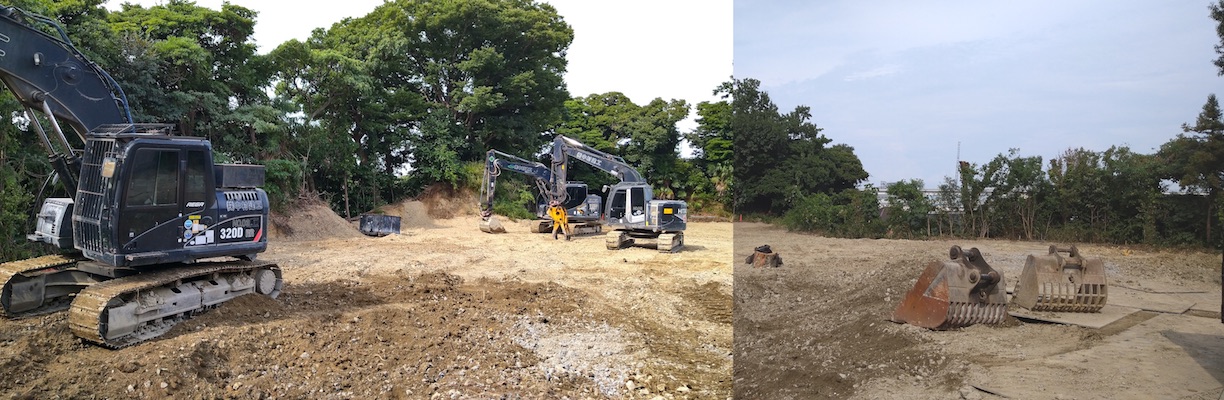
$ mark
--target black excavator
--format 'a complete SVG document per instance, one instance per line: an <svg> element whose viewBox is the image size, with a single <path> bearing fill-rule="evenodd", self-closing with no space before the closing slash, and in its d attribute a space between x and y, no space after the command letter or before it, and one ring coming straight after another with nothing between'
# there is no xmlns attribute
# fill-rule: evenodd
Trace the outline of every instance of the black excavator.
<svg viewBox="0 0 1224 400"><path fill-rule="evenodd" d="M71 198L46 198L37 217L36 232L28 238L56 247L58 254L0 263L0 315L17 318L68 310L70 328L81 339L110 348L120 348L158 337L177 323L235 297L255 293L276 298L284 283L278 265L254 260L267 247L269 198L261 188L265 171L258 165L214 164L210 142L202 138L176 136L172 125L133 122L123 89L105 71L82 55L55 20L0 4L0 80L25 108L27 121L47 151L57 179Z"/></svg>

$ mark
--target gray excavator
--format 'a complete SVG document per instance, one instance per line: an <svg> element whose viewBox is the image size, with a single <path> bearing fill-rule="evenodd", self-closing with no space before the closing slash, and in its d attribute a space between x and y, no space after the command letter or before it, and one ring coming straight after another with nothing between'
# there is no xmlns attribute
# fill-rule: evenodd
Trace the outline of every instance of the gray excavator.
<svg viewBox="0 0 1224 400"><path fill-rule="evenodd" d="M505 233L505 228L493 213L494 194L498 178L504 170L508 170L534 177L538 192L534 206L537 219L531 226L531 231L537 233L546 233L553 230L554 221L548 214L549 201L553 193L560 193L561 207L565 209L572 230L577 234L601 233L600 212L603 199L598 195L588 193L587 184L580 182L565 182L559 191L552 189L552 171L542 163L531 161L496 150L488 150L486 157L486 162L480 196L480 211L481 215L480 230L487 233Z"/></svg>
<svg viewBox="0 0 1224 400"><path fill-rule="evenodd" d="M631 167L623 158L603 152L563 135L559 135L554 138L551 154L553 191L550 195L554 201L565 197L557 190L566 179L571 159L578 160L619 178L620 182L605 188L606 198L601 220L610 230L605 242L608 249L615 250L632 245L655 248L661 252L676 252L682 249L684 242L684 232L687 226L687 203L681 200L662 200L653 198L652 188L635 168Z"/></svg>
<svg viewBox="0 0 1224 400"><path fill-rule="evenodd" d="M175 136L171 125L134 123L124 93L115 80L78 50L55 20L0 4L0 80L25 109L29 123L49 155L56 177L70 197L44 199L31 240L55 246L57 254L0 263L0 314L12 319L68 310L71 331L84 340L111 348L125 347L160 336L177 323L234 298L253 293L276 298L283 286L281 269L274 263L255 261L255 256L267 248L269 198L261 188L265 171L258 165L214 164L210 142L202 138Z"/></svg>

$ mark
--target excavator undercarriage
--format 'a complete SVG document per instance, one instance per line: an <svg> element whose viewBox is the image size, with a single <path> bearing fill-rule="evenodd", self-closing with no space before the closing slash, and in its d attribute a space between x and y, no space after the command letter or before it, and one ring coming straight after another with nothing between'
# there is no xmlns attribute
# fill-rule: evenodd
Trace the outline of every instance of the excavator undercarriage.
<svg viewBox="0 0 1224 400"><path fill-rule="evenodd" d="M274 263L246 261L217 261L158 266L156 271L140 273L133 269L112 267L90 261L77 253L72 255L52 255L0 264L0 277L4 283L0 293L0 315L9 318L24 318L67 310L73 332L83 339L110 348L126 347L161 335L175 324L236 297L253 293L277 298L284 284L279 267Z"/></svg>
<svg viewBox="0 0 1224 400"><path fill-rule="evenodd" d="M69 321L72 331L82 339L110 348L126 347L162 335L177 323L217 306L226 301L246 294L258 294L276 298L283 288L282 273L278 266L272 263L251 261L221 261L169 267L159 271L98 283L78 293L69 310Z"/></svg>

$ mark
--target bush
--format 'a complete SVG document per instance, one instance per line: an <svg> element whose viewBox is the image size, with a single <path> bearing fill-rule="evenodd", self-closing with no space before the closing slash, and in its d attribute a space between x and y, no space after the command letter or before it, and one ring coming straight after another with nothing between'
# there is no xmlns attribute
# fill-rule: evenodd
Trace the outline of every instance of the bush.
<svg viewBox="0 0 1224 400"><path fill-rule="evenodd" d="M791 230L813 232L828 236L849 237L859 238L864 237L880 237L883 229L883 224L879 217L879 208L875 190L870 188L862 191L855 189L846 190L832 196L822 193L813 194L801 197L796 203L782 218L782 225Z"/></svg>
<svg viewBox="0 0 1224 400"><path fill-rule="evenodd" d="M281 211L300 195L300 189L302 185L302 170L299 164L293 160L273 159L264 162L266 181L263 189L268 193L272 207L275 211Z"/></svg>

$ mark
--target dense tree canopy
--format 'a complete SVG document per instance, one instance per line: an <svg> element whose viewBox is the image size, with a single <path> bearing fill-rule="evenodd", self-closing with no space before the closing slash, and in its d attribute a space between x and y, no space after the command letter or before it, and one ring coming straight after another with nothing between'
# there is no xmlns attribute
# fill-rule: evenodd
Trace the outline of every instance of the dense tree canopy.
<svg viewBox="0 0 1224 400"><path fill-rule="evenodd" d="M674 182L677 178L678 148L682 136L675 125L689 114L689 105L683 100L665 101L659 97L640 107L619 91L570 99L565 102L565 111L563 123L555 129L556 133L570 137L601 151L622 157L657 188L675 192ZM576 162L571 178L586 182L593 187L614 183L615 177Z"/></svg>
<svg viewBox="0 0 1224 400"><path fill-rule="evenodd" d="M760 90L760 82L752 78L725 83L720 90L732 98L731 129L734 133L735 205L737 212L784 213L805 196L815 193L831 194L852 188L869 177L851 148L845 145L827 146L833 141L821 134L821 129L811 122L810 107L799 106L789 113L782 114L766 93Z"/></svg>

